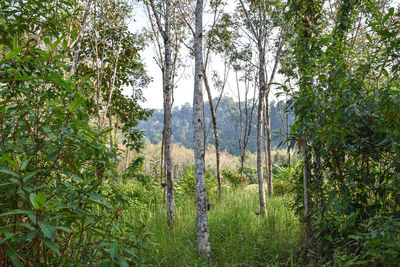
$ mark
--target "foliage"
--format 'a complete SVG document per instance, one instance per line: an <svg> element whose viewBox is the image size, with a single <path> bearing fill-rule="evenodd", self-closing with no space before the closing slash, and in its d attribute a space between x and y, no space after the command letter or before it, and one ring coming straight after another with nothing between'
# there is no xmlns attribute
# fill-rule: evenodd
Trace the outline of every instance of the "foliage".
<svg viewBox="0 0 400 267"><path fill-rule="evenodd" d="M378 263L385 265L391 265L399 260L398 256L400 252L400 238L399 234L400 230L400 219L392 217L376 216L371 218L369 222L361 225L361 231L348 236L352 240L348 244L356 251L349 255L347 251L342 252L343 247L339 247L335 252L335 261L341 264L374 265Z"/></svg>
<svg viewBox="0 0 400 267"><path fill-rule="evenodd" d="M298 162L295 166L287 167L289 166L284 167L277 165L275 165L274 171L274 194L278 196L284 195L286 194L293 193L294 189L294 185L295 183L294 178L296 174L297 173L301 172L301 162Z"/></svg>
<svg viewBox="0 0 400 267"><path fill-rule="evenodd" d="M76 1L3 1L0 16L1 43L0 96L0 234L0 264L6 266L74 265L101 264L126 266L142 262L136 253L146 245L142 242L135 242L140 236L136 226L119 218L121 211L127 208L128 199L111 180L117 179L115 150L107 146L106 137L112 127L99 129L92 122L92 98L94 94L92 72L82 67L73 75L69 75L71 68L71 58L80 29L77 25L83 10ZM147 116L139 108L135 108L136 113L129 115L139 119ZM140 143L137 137L130 141L136 146ZM134 131L134 125L138 122L134 120L128 131Z"/></svg>
<svg viewBox="0 0 400 267"><path fill-rule="evenodd" d="M89 10L89 24L82 40L82 51L78 57L83 60L77 71L87 74L94 72L92 78L96 91L93 97L92 107L89 111L98 117L99 126L104 126L103 116L106 108L110 109L107 114L115 115L123 136L123 143L127 146L136 150L141 149L144 133L137 128L139 121L145 120L151 115L151 111L143 108L139 105L139 101L144 101L142 89L148 85L150 81L139 53L146 47L145 39L142 34L129 32L127 22L131 19L132 3L128 1L102 0L93 2L93 8ZM128 97L122 90L128 86L132 89L132 94Z"/></svg>
<svg viewBox="0 0 400 267"><path fill-rule="evenodd" d="M247 178L243 175L234 170L228 169L223 169L222 172L222 176L225 182L226 181L233 189L237 189L241 186L247 185L248 183L248 182Z"/></svg>
<svg viewBox="0 0 400 267"><path fill-rule="evenodd" d="M179 198L179 194L182 196L188 196L194 198L195 196L196 191L195 178L195 168L193 164L192 166L190 166L184 167L183 176L177 180L176 189ZM207 193L210 199L214 196L215 196L217 188L216 176L209 171L205 171L205 182L207 190Z"/></svg>
<svg viewBox="0 0 400 267"><path fill-rule="evenodd" d="M288 265L301 266L302 264L298 248L301 241L300 225L294 213L284 206L282 198L274 198L267 202L268 214L264 217L255 215L259 205L256 186L247 186L234 191L230 190L224 191L219 201L213 202L209 212L210 230L210 243L212 247L212 262L208 265L202 265L197 255L197 248L195 226L196 211L193 198L178 204L176 208L176 221L174 233L170 232L166 224L166 216L163 208L154 211L153 217L149 222L147 230L154 233L152 240L155 244L151 245L149 250L140 251L142 258L147 259L146 265L151 266L219 266L234 265L257 266L284 266Z"/></svg>
<svg viewBox="0 0 400 267"><path fill-rule="evenodd" d="M396 250L396 238L385 234L385 229L389 229L389 221L381 220L399 215L399 169L398 164L400 156L398 103L400 96L398 73L398 49L393 46L398 44L399 28L399 12L385 5L380 1L359 2L343 1L337 7L334 20L324 20L332 10L326 10L321 1L292 1L292 11L298 21L293 29L295 38L291 46L294 57L287 60L297 67L287 74L297 82L300 90L296 92L284 89L293 96L291 102L295 110L296 120L291 130L292 136L290 142L301 147L306 146L308 152L303 161L310 179L308 193L310 200L313 227L312 240L307 240L319 248L311 258L318 264L326 262L341 264L367 260L368 264L381 265L397 264L399 254ZM304 188L296 186L298 211L302 213ZM297 185L301 183L303 178L296 175ZM390 248L386 248L382 243L386 238ZM362 247L348 246L356 243ZM365 227L372 221L371 227ZM379 220L383 225L376 224ZM382 234L377 234L378 228ZM356 20L357 16L363 19Z"/></svg>
<svg viewBox="0 0 400 267"><path fill-rule="evenodd" d="M152 188L154 179L153 179L151 174L148 174L144 172L144 165L145 159L143 156L139 156L133 160L126 169L124 174L123 177L125 180L136 180L140 182L143 186Z"/></svg>
<svg viewBox="0 0 400 267"><path fill-rule="evenodd" d="M257 184L258 182L257 172L257 168L252 166L250 166L246 164L243 169L243 174L249 182L249 184Z"/></svg>
<svg viewBox="0 0 400 267"><path fill-rule="evenodd" d="M218 123L221 152L225 150L231 154L235 155L239 155L240 150L234 129L235 125L232 121L232 112L231 107L237 105L232 98L222 98L219 104L216 114ZM193 134L192 125L192 108L188 103L182 106L173 108L172 115L172 122L173 142L180 144L187 148L193 148L192 139ZM139 128L145 132L151 143L156 144L160 142L161 138L163 123L163 114L161 110L155 110L152 116L147 121L139 123ZM278 148L280 143L284 140L284 131L280 117L279 112L278 104L272 101L270 105L271 115L272 143L274 149ZM248 150L253 153L256 151L256 132L251 130L248 147ZM211 125L211 118L208 101L204 103L205 119L205 125ZM207 138L207 145L211 146L214 145L214 138L211 130ZM252 119L252 129L256 129L256 120ZM289 122L292 123L294 114L290 113ZM238 111L234 111L234 115L239 119L239 115ZM242 103L243 110L245 105Z"/></svg>

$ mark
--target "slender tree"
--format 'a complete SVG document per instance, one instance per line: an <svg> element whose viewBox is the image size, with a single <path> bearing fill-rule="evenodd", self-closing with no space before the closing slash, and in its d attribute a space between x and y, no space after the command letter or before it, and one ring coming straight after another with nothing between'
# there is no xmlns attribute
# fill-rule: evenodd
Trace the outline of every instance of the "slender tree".
<svg viewBox="0 0 400 267"><path fill-rule="evenodd" d="M193 115L193 122L194 132L193 136L194 144L195 169L196 189L196 211L197 217L196 224L198 248L198 254L202 260L207 262L210 261L210 254L209 231L207 201L207 192L205 184L205 155L203 123L203 98L202 85L204 77L203 74L203 49L202 45L203 29L203 24L202 20L203 14L203 0L197 0L195 12L195 36L194 43L195 63L194 86Z"/></svg>
<svg viewBox="0 0 400 267"><path fill-rule="evenodd" d="M264 136L265 134L266 148L265 154L266 158L265 163L266 164L267 176L268 196L272 197L273 193L272 160L272 155L271 132L270 107L269 101L269 97L271 89L271 86L274 81L275 75L277 71L283 46L286 40L287 33L289 29L289 21L285 27L281 27L281 32L279 37L279 41L274 60L274 65L270 75L265 96L265 117L264 121L265 127Z"/></svg>
<svg viewBox="0 0 400 267"><path fill-rule="evenodd" d="M266 69L266 45L268 33L267 25L268 25L266 8L267 2L264 0L253 2L247 7L243 0L240 0L240 6L244 16L245 24L248 28L248 35L253 41L253 43L256 47L258 54L258 62L257 66L258 70L258 82L259 88L257 118L257 171L259 190L260 212L261 214L265 214L266 210L265 195L262 160L263 129L264 99L267 92L267 80L265 71Z"/></svg>
<svg viewBox="0 0 400 267"><path fill-rule="evenodd" d="M163 95L164 117L163 142L163 147L164 151L162 159L165 163L165 171L167 191L166 197L167 201L167 221L172 230L175 218L174 211L175 207L174 200L174 193L172 153L172 106L173 98L174 76L176 67L177 49L175 49L175 53L173 57L172 52L172 44L174 40L171 31L174 18L172 10L173 6L171 0L163 0L157 4L152 0L146 1L148 13L152 27L153 36L159 50L159 56L158 63L162 71L163 79ZM159 36L160 34L162 39L162 44L160 43ZM177 48L176 41L175 43L175 48ZM164 50L162 53L162 47Z"/></svg>
<svg viewBox="0 0 400 267"><path fill-rule="evenodd" d="M212 86L209 81L207 72L211 62L211 56L213 53L218 54L218 53L223 54L221 47L229 43L229 40L224 39L224 31L227 27L226 21L226 17L224 13L225 2L221 0L210 1L210 11L212 14L212 21L206 33L205 32L207 42L205 44L203 62L203 75L204 83L208 98L211 117L211 122L213 129L215 146L216 160L217 182L219 193L221 196L222 188L222 183L220 165L220 145L219 141L217 117L216 115L218 106L223 94L228 77L228 73L226 63L223 79L219 87L220 93L216 103L214 103L212 92ZM193 1L188 0L180 6L181 15L180 16L194 37L195 37L195 30L193 27L194 21L194 17L187 13L187 10L193 10L192 6ZM205 133L204 138L204 142L206 145L210 127L206 128L204 124L204 129ZM194 55L194 49L186 44L185 45Z"/></svg>

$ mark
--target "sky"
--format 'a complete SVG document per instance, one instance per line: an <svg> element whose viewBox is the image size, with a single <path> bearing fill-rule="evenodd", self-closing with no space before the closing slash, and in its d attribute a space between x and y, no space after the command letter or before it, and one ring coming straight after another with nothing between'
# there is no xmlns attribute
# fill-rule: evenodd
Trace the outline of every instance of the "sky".
<svg viewBox="0 0 400 267"><path fill-rule="evenodd" d="M161 71L154 59L154 50L155 48L153 44L149 44L141 54L148 75L152 77L152 81L147 88L143 89L143 95L147 101L142 103L142 106L146 108L163 109L162 84L162 76ZM184 55L184 61L187 65L187 67L179 70L178 76L176 77L177 83L174 89L174 100L173 107L181 106L187 103L193 104L193 96L194 82L193 77L194 69L193 58L188 55L186 49L183 47ZM145 10L143 6L137 5L134 11L134 20L129 25L129 29L133 32L139 31L143 28L149 28L150 24ZM224 95L236 97L236 81L231 70L226 86ZM223 59L214 56L211 66L211 70L219 72L221 77L224 69ZM216 90L212 91L213 98L218 97L220 93ZM234 8L233 2L226 7L228 11ZM127 88L124 92L126 94L131 94L131 88ZM203 23L205 27L210 22L205 18ZM204 89L204 100L207 101L207 96Z"/></svg>
<svg viewBox="0 0 400 267"><path fill-rule="evenodd" d="M146 69L148 74L152 79L152 82L147 86L149 87L143 89L143 95L147 101L140 104L145 108L158 109L163 109L162 84L162 78L161 71L154 59L154 45L150 43L141 54ZM188 66L184 69L180 69L180 73L176 79L178 81L174 90L174 107L184 105L186 102L192 104L193 100L193 90L194 86L193 75L194 71L193 60L186 52L184 55L184 60ZM133 15L134 19L129 25L129 29L133 32L137 32L144 28L150 28L150 23L143 5L136 5ZM232 73L228 76L227 87L225 90L225 95L236 97L236 82L235 78ZM212 65L213 70L221 72L224 70L222 58L214 58ZM393 7L399 7L400 0L394 0L391 5ZM132 88L127 88L123 91L126 95L131 94ZM282 82L283 78L276 74L275 82ZM278 99L274 96L274 89L272 90L270 101ZM215 90L212 92L213 98L217 97L220 94ZM234 8L233 1L227 6L228 10ZM207 96L204 90L204 100L206 101ZM207 25L207 19L204 19L204 24Z"/></svg>
<svg viewBox="0 0 400 267"><path fill-rule="evenodd" d="M162 76L161 71L154 59L154 45L150 43L141 54L146 69L148 74L152 79L152 81L147 88L143 89L143 95L147 101L141 104L146 108L159 109L163 108L162 83ZM193 81L189 74L189 77L183 78L178 81L177 86L174 91L174 106L180 106L188 102L192 104L193 96ZM149 20L142 5L138 5L134 12L134 17L135 21L132 21L129 25L129 29L134 32L138 31L145 27L150 27ZM183 71L188 72L186 73L192 72L191 66ZM131 88L126 89L126 93L130 93Z"/></svg>

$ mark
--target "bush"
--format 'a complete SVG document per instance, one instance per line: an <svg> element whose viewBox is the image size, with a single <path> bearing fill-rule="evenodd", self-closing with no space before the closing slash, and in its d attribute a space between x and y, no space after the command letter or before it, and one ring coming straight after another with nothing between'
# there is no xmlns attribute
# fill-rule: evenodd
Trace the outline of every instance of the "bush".
<svg viewBox="0 0 400 267"><path fill-rule="evenodd" d="M256 184L258 183L257 168L252 166L244 165L243 169L243 173L248 181L249 181L249 184Z"/></svg>
<svg viewBox="0 0 400 267"><path fill-rule="evenodd" d="M397 265L400 259L400 219L389 216L390 217L380 216L374 216L367 224L361 224L362 232L357 232L347 237L351 240L347 245L342 245L336 249L334 258L336 263L340 265L345 264L379 266L393 266ZM352 252L349 254L349 246Z"/></svg>
<svg viewBox="0 0 400 267"><path fill-rule="evenodd" d="M290 167L282 167L287 165L285 163L283 166L277 165L274 166L275 173L274 176L274 194L277 195L282 195L287 194L293 192L294 186L293 178L294 178L295 173L299 171L300 169L300 162L295 165L296 166Z"/></svg>
<svg viewBox="0 0 400 267"><path fill-rule="evenodd" d="M222 170L222 175L224 179L224 180L228 181L229 185L234 189L236 189L241 186L248 184L248 181L244 175L243 176L239 174L236 170L224 169L226 170Z"/></svg>
<svg viewBox="0 0 400 267"><path fill-rule="evenodd" d="M183 176L182 178L178 179L177 183L176 184L176 189L177 195L178 197L183 196L189 196L194 198L195 196L196 191L195 182L195 167L193 166L187 166L189 167L184 167ZM217 191L217 185L216 178L211 172L207 171L206 170L205 176L205 180L207 191L209 198L213 197Z"/></svg>
<svg viewBox="0 0 400 267"><path fill-rule="evenodd" d="M8 29L8 34L2 35L11 42L1 44L2 57L0 92L0 261L3 266L51 266L126 265L139 262L136 251L143 247L143 243L133 243L139 232L130 223L119 220L119 216L128 203L128 199L112 181L117 176L115 151L106 145L111 128L100 129L92 124L90 115L93 110L93 85L89 75L83 77L80 71L69 77L71 67L67 65L71 52L66 44L73 41L76 35L68 25L79 21L75 14L80 13L75 1L55 2L44 0L39 3L47 8L39 13L38 2L30 1L16 4L2 1L0 20L8 25L0 30ZM40 31L33 42L30 24L35 24ZM28 23L24 17L28 17L32 20ZM52 14L44 17L44 12Z"/></svg>

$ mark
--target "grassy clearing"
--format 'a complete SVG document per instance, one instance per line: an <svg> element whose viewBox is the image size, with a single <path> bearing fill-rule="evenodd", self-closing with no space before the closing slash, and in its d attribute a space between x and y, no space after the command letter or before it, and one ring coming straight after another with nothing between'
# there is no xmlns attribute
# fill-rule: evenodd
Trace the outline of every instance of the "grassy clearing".
<svg viewBox="0 0 400 267"><path fill-rule="evenodd" d="M224 193L220 200L212 202L212 207L209 213L210 227L210 240L212 251L212 266L265 266L269 265L282 266L291 266L295 260L295 256L301 238L300 225L292 211L285 207L283 198L277 197L267 201L268 212L266 217L255 215L259 205L256 186L248 186L245 188ZM146 265L151 266L201 266L197 253L195 224L196 216L194 199L187 199L177 203L175 233L171 234L167 226L164 209L160 207L155 212L149 222L148 231L155 234L152 241L158 245L152 245L145 253L144 257L147 261Z"/></svg>

